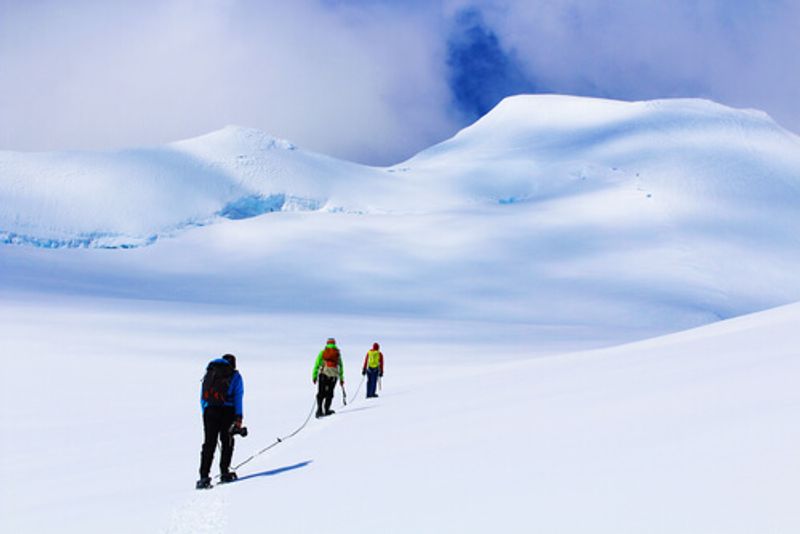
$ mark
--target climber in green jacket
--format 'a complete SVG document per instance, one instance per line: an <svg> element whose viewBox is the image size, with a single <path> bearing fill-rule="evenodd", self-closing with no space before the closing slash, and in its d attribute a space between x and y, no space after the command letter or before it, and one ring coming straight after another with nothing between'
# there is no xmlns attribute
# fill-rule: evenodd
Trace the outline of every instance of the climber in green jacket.
<svg viewBox="0 0 800 534"><path fill-rule="evenodd" d="M318 418L335 413L331 408L336 383L338 378L344 388L344 375L342 357L339 349L334 338L328 338L325 348L320 352L315 362L312 374L312 379L313 383L318 384L316 417ZM324 402L324 412L323 409L323 400Z"/></svg>

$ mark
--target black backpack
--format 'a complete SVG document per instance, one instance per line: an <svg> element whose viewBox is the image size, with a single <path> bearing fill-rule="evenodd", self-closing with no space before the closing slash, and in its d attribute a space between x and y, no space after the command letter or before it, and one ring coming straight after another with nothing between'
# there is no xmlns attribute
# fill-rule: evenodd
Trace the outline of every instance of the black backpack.
<svg viewBox="0 0 800 534"><path fill-rule="evenodd" d="M202 398L207 406L223 406L227 400L227 395L234 372L233 366L224 361L213 361L208 364L202 385Z"/></svg>

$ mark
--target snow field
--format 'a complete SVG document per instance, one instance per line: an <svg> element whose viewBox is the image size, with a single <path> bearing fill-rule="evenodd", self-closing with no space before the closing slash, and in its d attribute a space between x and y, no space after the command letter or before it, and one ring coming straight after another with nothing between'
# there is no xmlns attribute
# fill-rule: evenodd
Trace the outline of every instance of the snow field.
<svg viewBox="0 0 800 534"><path fill-rule="evenodd" d="M4 489L3 532L232 532L289 531L484 532L488 530L568 532L794 532L800 525L791 491L800 471L797 379L800 363L796 356L798 306L790 306L665 337L598 350L569 352L562 345L548 355L528 356L524 350L492 350L491 343L440 342L429 320L419 324L430 329L404 348L406 325L366 318L225 314L223 309L99 300L3 305L0 330L9 353L22 355L6 362L10 374L32 378L10 383L11 395L26 401L0 413L12 439L3 440L3 475L16 483ZM363 356L376 331L388 362L380 399L354 399L344 408L337 388L335 417L311 421L304 431L240 469L241 482L198 494L193 488L202 436L197 396L206 361L228 350L237 354L246 385L245 418L251 435L237 441L234 464L296 428L306 416L315 392L310 380L310 366L326 335L336 335L344 352L348 392L354 395ZM475 325L463 324L462 339L469 340ZM537 351L548 352L548 339L543 335Z"/></svg>
<svg viewBox="0 0 800 534"><path fill-rule="evenodd" d="M233 127L168 146L106 153L0 154L0 337L4 360L6 404L0 409L2 474L7 482L0 495L0 532L389 532L796 533L800 528L794 489L799 476L798 304L747 314L800 300L800 211L800 140L760 113L693 100L628 103L554 96L513 97L457 136L389 169L365 167L313 154L254 130ZM310 378L312 360L331 334L343 349L348 391L354 393L363 356L373 341L380 341L388 362L380 399L354 399L334 417L318 421L239 471L242 481L207 492L194 491L202 435L198 391L205 364L227 351L236 354L245 380L247 439L238 439L234 464L298 427L316 394Z"/></svg>

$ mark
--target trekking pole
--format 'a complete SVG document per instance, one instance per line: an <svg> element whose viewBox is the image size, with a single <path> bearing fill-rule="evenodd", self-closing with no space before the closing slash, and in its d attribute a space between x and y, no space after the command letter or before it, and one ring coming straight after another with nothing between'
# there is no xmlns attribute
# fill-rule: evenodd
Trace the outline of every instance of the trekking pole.
<svg viewBox="0 0 800 534"><path fill-rule="evenodd" d="M344 383L341 383L341 386L343 394L343 403L345 407L347 404L347 397L345 388Z"/></svg>
<svg viewBox="0 0 800 534"><path fill-rule="evenodd" d="M382 391L382 377L379 377L378 380L378 387L379 391Z"/></svg>

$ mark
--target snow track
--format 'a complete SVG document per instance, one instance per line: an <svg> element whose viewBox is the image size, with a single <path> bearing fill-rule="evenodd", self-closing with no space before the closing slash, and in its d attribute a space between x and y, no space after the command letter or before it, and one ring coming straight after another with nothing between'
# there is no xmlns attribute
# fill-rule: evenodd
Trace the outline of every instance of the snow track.
<svg viewBox="0 0 800 534"><path fill-rule="evenodd" d="M227 505L229 488L223 487L214 487L212 490L197 491L182 505L173 511L169 526L163 534L220 534L226 531L227 523Z"/></svg>

